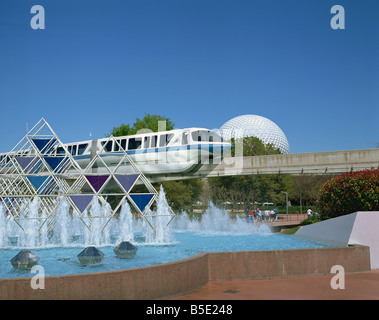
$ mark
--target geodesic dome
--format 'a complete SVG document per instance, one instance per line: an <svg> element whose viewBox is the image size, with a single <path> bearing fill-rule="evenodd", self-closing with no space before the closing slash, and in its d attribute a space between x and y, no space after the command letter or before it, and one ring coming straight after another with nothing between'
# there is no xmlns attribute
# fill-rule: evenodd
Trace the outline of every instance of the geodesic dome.
<svg viewBox="0 0 379 320"><path fill-rule="evenodd" d="M266 144L271 143L277 148L284 154L290 153L290 149L288 141L285 135L278 125L277 125L272 121L264 117L256 115L242 115L231 119L221 126L219 133L225 140L229 140L232 138L251 137L255 137L259 138L262 142Z"/></svg>

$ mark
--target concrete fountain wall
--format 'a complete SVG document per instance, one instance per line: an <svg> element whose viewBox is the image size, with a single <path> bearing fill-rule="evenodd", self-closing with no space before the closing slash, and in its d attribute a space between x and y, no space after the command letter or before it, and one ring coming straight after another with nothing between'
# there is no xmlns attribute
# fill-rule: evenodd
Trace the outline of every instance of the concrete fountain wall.
<svg viewBox="0 0 379 320"><path fill-rule="evenodd" d="M49 276L45 278L45 289L31 289L31 278L14 278L0 279L0 299L142 299L162 299L186 293L201 287L209 281L216 281L273 278L330 274L332 265L342 265L346 272L363 272L370 271L370 255L368 246L353 246L347 247L282 250L231 252L201 253L187 259L153 266L107 272L59 276Z"/></svg>
<svg viewBox="0 0 379 320"><path fill-rule="evenodd" d="M375 269L379 268L379 211L359 211L343 216L327 220L300 228L295 234L298 236L319 240L333 241L339 244L348 245L354 245L356 244L368 246L370 248L371 268Z"/></svg>

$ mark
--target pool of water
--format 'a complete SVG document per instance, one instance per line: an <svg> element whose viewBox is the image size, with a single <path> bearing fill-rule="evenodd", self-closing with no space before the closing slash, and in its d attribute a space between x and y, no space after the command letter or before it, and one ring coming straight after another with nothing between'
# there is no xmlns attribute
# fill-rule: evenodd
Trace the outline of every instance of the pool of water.
<svg viewBox="0 0 379 320"><path fill-rule="evenodd" d="M152 244L134 243L138 247L138 251L135 257L131 259L118 259L113 250L114 246L97 246L104 254L103 260L97 264L85 266L80 264L77 255L85 248L81 246L44 248L35 248L29 249L40 258L38 265L43 266L46 276L53 275L61 275L118 270L159 264L178 260L190 257L202 252L241 251L312 248L336 246L335 244L311 240L292 235L276 234L265 232L246 233L226 232L216 232L212 233L200 231L175 231L172 235L172 242L168 244ZM0 278L21 277L31 277L35 275L28 270L21 271L16 269L11 265L10 261L20 250L20 248L5 248L0 250Z"/></svg>
<svg viewBox="0 0 379 320"><path fill-rule="evenodd" d="M311 248L336 246L334 244L316 241L290 235L276 234L271 233L270 228L264 223L254 222L238 216L231 217L225 210L218 208L211 203L201 218L195 219L184 213L177 215L172 221L169 213L163 189L161 187L155 216L151 213L149 221L155 226L155 231L147 224L145 220L134 217L127 202L123 204L119 218L110 219L105 229L101 231L108 218L102 218L92 219L91 231L77 217L69 214L69 206L62 202L57 210L55 224L52 230L48 231L45 224L38 229L38 222L41 217L38 210L39 198L34 199L28 217L34 218L17 221L22 224L22 228L12 220L6 219L4 208L0 208L0 278L21 277L31 277L35 275L28 270L19 270L14 268L9 261L23 249L28 249L40 258L38 265L43 267L46 276L75 274L116 270L148 266L179 260L190 257L202 252L241 251ZM81 265L77 257L89 245L94 245L104 253L104 257L100 263L86 266ZM138 247L138 251L133 259L119 259L112 250L122 241L129 241ZM103 216L105 211L104 207L95 201L89 212L92 217Z"/></svg>

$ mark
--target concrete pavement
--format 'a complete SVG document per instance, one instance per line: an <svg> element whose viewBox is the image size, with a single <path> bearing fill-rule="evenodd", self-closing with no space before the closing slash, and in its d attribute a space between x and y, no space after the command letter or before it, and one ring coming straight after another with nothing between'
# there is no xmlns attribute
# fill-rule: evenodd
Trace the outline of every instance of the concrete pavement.
<svg viewBox="0 0 379 320"><path fill-rule="evenodd" d="M331 281L335 274L316 276L309 276L288 278L272 279L250 280L226 281L211 281L201 288L191 293L171 298L175 300L321 300L379 300L379 268L370 272L345 274L345 289L332 289L331 285Z"/></svg>

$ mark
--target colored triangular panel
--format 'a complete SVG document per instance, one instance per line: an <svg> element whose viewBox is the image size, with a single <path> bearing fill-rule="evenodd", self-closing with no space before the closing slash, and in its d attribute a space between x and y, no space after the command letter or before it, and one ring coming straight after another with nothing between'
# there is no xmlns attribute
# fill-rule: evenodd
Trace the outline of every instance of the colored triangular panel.
<svg viewBox="0 0 379 320"><path fill-rule="evenodd" d="M36 159L33 157L17 157L15 158L17 161L22 167L24 169L28 166L33 159Z"/></svg>
<svg viewBox="0 0 379 320"><path fill-rule="evenodd" d="M92 195L87 195L81 196L83 195L80 195L76 196L70 196L71 200L73 201L80 211L82 213L88 206L91 201L92 201L93 197Z"/></svg>
<svg viewBox="0 0 379 320"><path fill-rule="evenodd" d="M53 171L61 164L63 160L68 160L68 158L64 157L44 157L45 160L52 169Z"/></svg>
<svg viewBox="0 0 379 320"><path fill-rule="evenodd" d="M27 176L28 179L37 190L41 187L41 185L51 176Z"/></svg>
<svg viewBox="0 0 379 320"><path fill-rule="evenodd" d="M97 192L100 190L109 177L109 175L103 175L99 176L86 176L87 179L95 190Z"/></svg>
<svg viewBox="0 0 379 320"><path fill-rule="evenodd" d="M55 190L56 184L55 180L53 180L51 176L27 176L28 179L39 192L41 194L46 194L44 195L50 194ZM41 186L44 185L44 186L42 189ZM49 181L46 183L44 182Z"/></svg>
<svg viewBox="0 0 379 320"><path fill-rule="evenodd" d="M31 174L31 173L35 173L41 168L41 164L39 158L35 157L17 157L16 159L18 163L22 166L26 173Z"/></svg>
<svg viewBox="0 0 379 320"><path fill-rule="evenodd" d="M31 139L39 150L40 151L46 153L50 151L54 145L56 141L56 139L54 138L40 138L36 139Z"/></svg>
<svg viewBox="0 0 379 320"><path fill-rule="evenodd" d="M130 194L130 196L134 202L142 212L143 212L145 208L151 200L153 198L154 194Z"/></svg>
<svg viewBox="0 0 379 320"><path fill-rule="evenodd" d="M129 192L131 188L134 184L137 179L138 179L139 175L140 174L134 174L132 175L116 175L114 176L121 185L122 185L126 192Z"/></svg>

